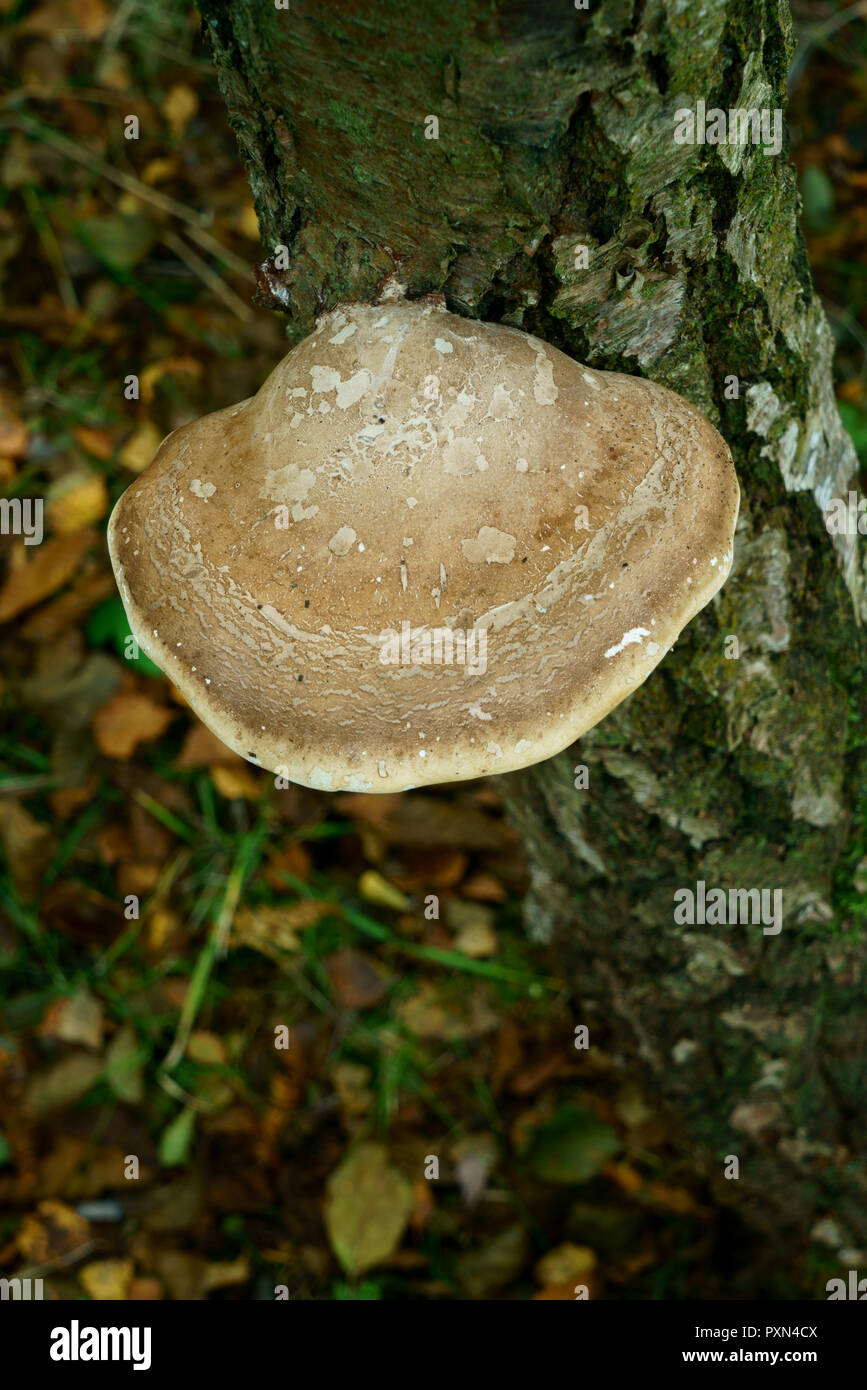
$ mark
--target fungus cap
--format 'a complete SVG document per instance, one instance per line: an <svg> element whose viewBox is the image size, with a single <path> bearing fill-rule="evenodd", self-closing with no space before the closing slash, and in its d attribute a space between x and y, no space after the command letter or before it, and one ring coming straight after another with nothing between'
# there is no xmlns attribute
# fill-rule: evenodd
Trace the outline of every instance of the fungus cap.
<svg viewBox="0 0 867 1390"><path fill-rule="evenodd" d="M434 298L339 307L281 361L254 397L177 429L164 440L151 466L122 494L109 521L109 547L132 634L217 736L249 761L320 789L381 792L517 769L555 754L595 724L641 683L728 576L740 494L728 449L712 425L682 397L640 378L588 369L551 346L517 329L454 316Z"/></svg>

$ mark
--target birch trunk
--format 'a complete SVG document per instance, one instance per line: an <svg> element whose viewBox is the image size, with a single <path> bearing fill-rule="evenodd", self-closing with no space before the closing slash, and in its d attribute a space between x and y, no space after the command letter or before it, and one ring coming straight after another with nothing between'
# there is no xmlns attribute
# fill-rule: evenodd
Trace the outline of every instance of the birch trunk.
<svg viewBox="0 0 867 1390"><path fill-rule="evenodd" d="M575 992L575 1018L626 1074L643 1077L717 1197L759 1232L770 1265L743 1288L801 1287L823 1298L824 1279L867 1248L867 1019L863 946L867 908L864 618L867 588L858 534L828 535L822 512L857 486L857 459L836 415L831 378L832 340L806 264L795 175L784 148L675 143L675 112L682 107L784 109L793 38L788 5L780 0L594 0L586 11L565 0L465 0L444 6L397 0L293 0L288 10L260 0L200 0L204 26L256 202L267 260L258 273L262 299L285 310L292 340L309 333L317 312L347 298L369 298L394 270L411 294L440 289L456 312L518 325L592 366L644 375L684 394L714 421L731 446L743 493L734 575L645 685L566 755L500 781L512 817L522 831L533 878L525 916L533 937L555 943ZM761 923L676 922L675 893L717 888L782 890L783 929L767 935ZM724 1180L727 1155L739 1158L739 1180ZM576 765L587 766L588 787L576 789ZM275 267L278 246L288 247L288 270Z"/></svg>

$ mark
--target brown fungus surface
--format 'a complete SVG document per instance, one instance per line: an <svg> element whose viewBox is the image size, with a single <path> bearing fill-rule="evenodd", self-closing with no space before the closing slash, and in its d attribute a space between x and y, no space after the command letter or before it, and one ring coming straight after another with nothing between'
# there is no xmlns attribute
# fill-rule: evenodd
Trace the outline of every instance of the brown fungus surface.
<svg viewBox="0 0 867 1390"><path fill-rule="evenodd" d="M317 789L383 792L513 770L553 755L590 728L642 682L729 574L739 494L728 448L710 423L681 397L644 379L589 369L523 331L455 316L433 298L339 307L281 361L254 397L177 429L163 442L152 465L121 497L110 520L109 545L120 591L138 644L171 678L206 724L230 747L257 764Z"/></svg>

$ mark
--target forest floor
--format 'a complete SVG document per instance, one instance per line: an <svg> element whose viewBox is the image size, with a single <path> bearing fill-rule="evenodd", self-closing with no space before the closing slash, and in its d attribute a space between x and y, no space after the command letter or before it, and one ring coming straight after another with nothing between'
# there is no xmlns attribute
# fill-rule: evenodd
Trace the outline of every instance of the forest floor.
<svg viewBox="0 0 867 1390"><path fill-rule="evenodd" d="M178 0L110 5L104 0L0 1L0 53L13 79L0 103L0 489L7 498L45 498L45 543L0 538L0 1202L0 1276L39 1276L53 1298L272 1298L277 1286L298 1299L574 1298L576 1284L610 1299L732 1297L741 1274L740 1232L694 1174L651 1094L613 1082L605 1057L577 1048L571 1001L544 950L527 942L520 915L527 877L495 789L483 782L393 797L335 796L275 784L216 742L147 659L126 660L127 625L106 555L105 524L112 505L175 426L253 393L286 348L281 318L251 304L252 266L261 256L250 192L191 6ZM867 462L867 8L801 5L790 131L800 178L810 259L838 341L838 393L846 425ZM129 375L139 377L138 400L124 395Z"/></svg>

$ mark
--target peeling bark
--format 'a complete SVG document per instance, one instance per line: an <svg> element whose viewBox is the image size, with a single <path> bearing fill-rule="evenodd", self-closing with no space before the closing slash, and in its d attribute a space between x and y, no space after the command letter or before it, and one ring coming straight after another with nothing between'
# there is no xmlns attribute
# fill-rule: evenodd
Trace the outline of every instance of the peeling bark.
<svg viewBox="0 0 867 1390"><path fill-rule="evenodd" d="M857 459L836 415L831 376L832 340L806 266L795 175L784 154L768 158L761 148L674 144L674 111L690 105L785 108L786 71L793 45L789 7L778 0L597 0L589 13L547 0L468 0L445 7L410 5L404 0L295 0L288 11L252 0L200 0L204 25L256 201L267 256L261 290L286 311L292 341L308 333L320 308L372 294L394 270L411 295L441 289L454 311L522 326L590 365L645 375L686 395L716 423L731 446L744 495L733 576L647 683L568 753L500 783L533 869L526 921L535 938L556 941L585 1021L626 1070L650 1077L722 1200L731 1204L795 1264L771 1277L821 1296L816 1260L867 1247L867 1018L863 956L867 902L854 883L867 838L863 617L867 614L867 575L858 536L828 537L821 513L857 485ZM783 890L784 924L779 935L764 935L761 925L677 925L673 894L701 880L710 887ZM727 1153L741 1157L740 1181L717 1182ZM589 789L575 790L572 768L589 767ZM425 139L425 117L438 117L439 139ZM279 244L288 247L289 270L272 264ZM725 397L729 377L740 381L738 399Z"/></svg>

